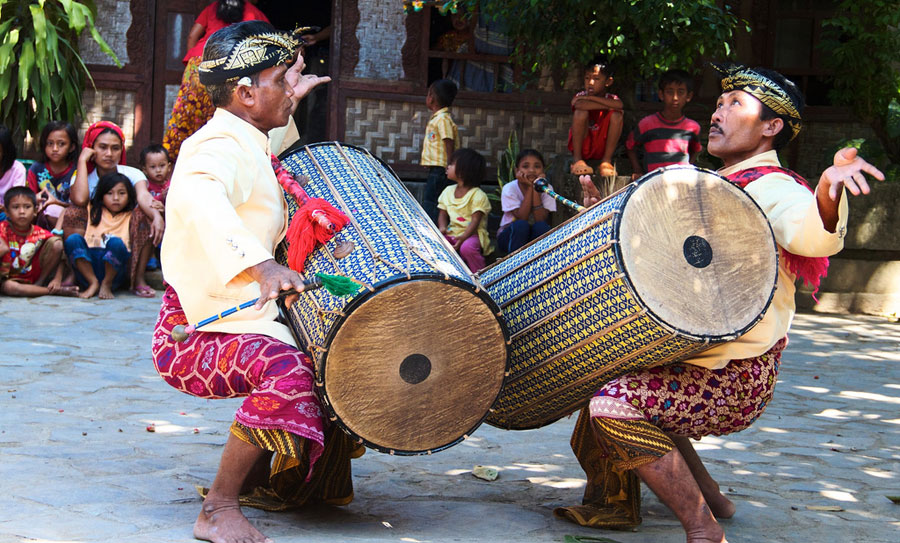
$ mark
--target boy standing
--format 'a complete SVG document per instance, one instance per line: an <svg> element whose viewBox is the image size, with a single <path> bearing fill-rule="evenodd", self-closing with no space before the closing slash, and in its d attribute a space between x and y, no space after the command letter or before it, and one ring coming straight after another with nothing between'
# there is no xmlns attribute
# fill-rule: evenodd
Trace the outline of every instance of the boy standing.
<svg viewBox="0 0 900 543"><path fill-rule="evenodd" d="M633 180L646 173L667 165L692 163L701 149L699 123L683 116L683 109L693 96L693 79L688 73L682 70L673 69L666 72L660 77L658 95L663 104L663 110L643 118L629 135L626 141L626 149L633 168ZM638 159L637 146L643 150L643 162Z"/></svg>
<svg viewBox="0 0 900 543"><path fill-rule="evenodd" d="M616 171L612 161L612 157L622 132L623 122L623 102L615 95L607 92L613 81L612 68L607 64L595 61L585 68L584 77L584 90L578 93L572 100L573 120L569 135L568 148L573 154L574 161L570 169L573 175L586 175L594 173L593 168L587 165L586 160L601 160L599 175L608 176L616 176Z"/></svg>
<svg viewBox="0 0 900 543"><path fill-rule="evenodd" d="M421 164L429 169L429 173L426 183L422 206L434 222L437 223L438 213L437 203L439 195L449 183L446 177L446 169L449 157L459 145L458 129L451 117L449 109L457 93L457 86L452 80L442 79L432 83L426 96L426 106L433 113L427 125L422 151Z"/></svg>
<svg viewBox="0 0 900 543"><path fill-rule="evenodd" d="M30 188L18 186L8 189L3 197L8 219L0 223L0 292L10 296L34 297L49 294L73 296L77 294L77 288L61 286L63 272L63 268L60 264L64 255L62 240L48 231L32 224L37 214L37 199L35 194Z"/></svg>

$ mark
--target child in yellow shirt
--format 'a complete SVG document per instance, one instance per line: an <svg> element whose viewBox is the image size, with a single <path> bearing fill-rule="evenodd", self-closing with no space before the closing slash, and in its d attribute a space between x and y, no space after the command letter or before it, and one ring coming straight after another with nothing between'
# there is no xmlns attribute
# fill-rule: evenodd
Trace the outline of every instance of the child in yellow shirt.
<svg viewBox="0 0 900 543"><path fill-rule="evenodd" d="M440 230L459 253L471 271L475 272L485 267L484 255L490 254L490 243L487 228L487 216L492 208L486 193L479 187L485 175L486 162L482 155L469 148L461 148L454 152L450 157L446 172L447 178L456 184L445 188L438 199L438 225Z"/></svg>

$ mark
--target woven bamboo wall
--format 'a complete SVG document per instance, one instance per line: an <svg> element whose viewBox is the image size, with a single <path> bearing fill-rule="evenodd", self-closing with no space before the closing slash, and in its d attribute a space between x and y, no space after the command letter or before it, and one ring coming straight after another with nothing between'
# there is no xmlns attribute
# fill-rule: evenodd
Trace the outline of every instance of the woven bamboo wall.
<svg viewBox="0 0 900 543"><path fill-rule="evenodd" d="M518 130L521 147L533 147L542 152L549 164L557 155L565 153L570 118L569 114L544 113L504 110L496 108L464 107L453 106L450 111L458 126L462 146L474 148L483 154L487 160L488 173L495 170L499 156L506 147L511 130ZM425 128L431 114L419 103L370 99L350 96L347 100L343 141L364 147L389 164L418 164Z"/></svg>

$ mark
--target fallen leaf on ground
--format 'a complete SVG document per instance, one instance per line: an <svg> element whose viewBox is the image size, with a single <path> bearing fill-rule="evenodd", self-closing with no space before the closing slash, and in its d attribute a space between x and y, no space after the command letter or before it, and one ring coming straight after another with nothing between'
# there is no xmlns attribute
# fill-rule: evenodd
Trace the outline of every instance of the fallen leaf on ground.
<svg viewBox="0 0 900 543"><path fill-rule="evenodd" d="M888 495L887 498L895 504L900 504L900 496L892 496Z"/></svg>

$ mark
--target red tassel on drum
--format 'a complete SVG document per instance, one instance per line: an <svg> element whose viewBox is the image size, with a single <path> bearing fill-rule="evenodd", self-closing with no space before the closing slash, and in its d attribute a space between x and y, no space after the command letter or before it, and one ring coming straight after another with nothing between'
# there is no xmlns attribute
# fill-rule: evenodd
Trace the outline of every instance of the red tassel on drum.
<svg viewBox="0 0 900 543"><path fill-rule="evenodd" d="M305 267L305 260L315 248L317 243L325 243L349 222L349 218L342 212L334 207L326 200L319 198L310 198L291 173L285 169L275 155L271 155L271 161L277 179L284 191L294 197L299 207L291 220L287 233L288 249L288 264L290 268L302 273Z"/></svg>
<svg viewBox="0 0 900 543"><path fill-rule="evenodd" d="M290 268L303 273L306 258L315 248L317 242L323 244L332 238L334 234L346 225L349 221L348 217L325 200L319 198L309 199L300 207L293 217L288 229L287 238L289 244L288 255L288 264Z"/></svg>

